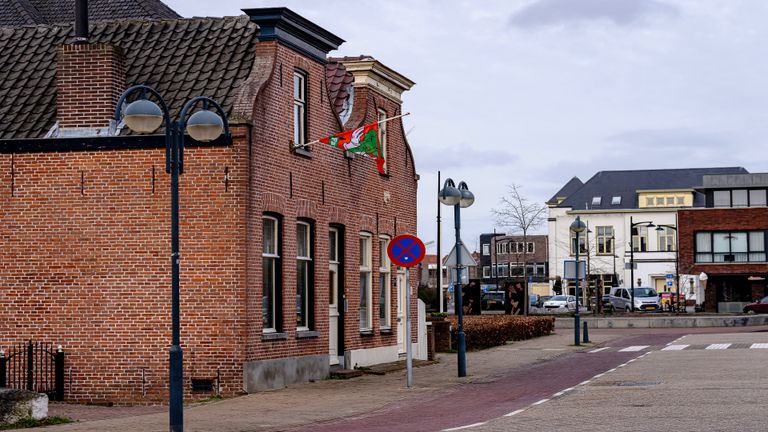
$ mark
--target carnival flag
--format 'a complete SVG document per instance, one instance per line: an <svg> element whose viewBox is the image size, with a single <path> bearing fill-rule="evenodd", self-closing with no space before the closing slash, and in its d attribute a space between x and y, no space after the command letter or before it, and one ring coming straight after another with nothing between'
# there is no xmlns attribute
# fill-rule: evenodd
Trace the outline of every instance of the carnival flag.
<svg viewBox="0 0 768 432"><path fill-rule="evenodd" d="M378 138L378 132L379 122L375 122L360 127L327 137L319 139L319 141L349 152L362 155L376 160L378 169L380 173L385 174L385 161L381 154Z"/></svg>

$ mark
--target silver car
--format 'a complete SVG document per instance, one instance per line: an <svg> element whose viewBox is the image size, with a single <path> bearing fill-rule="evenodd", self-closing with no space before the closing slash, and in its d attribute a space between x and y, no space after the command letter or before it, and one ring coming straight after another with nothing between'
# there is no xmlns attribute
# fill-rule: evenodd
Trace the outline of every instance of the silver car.
<svg viewBox="0 0 768 432"><path fill-rule="evenodd" d="M634 288L634 311L656 311L660 309L660 299L658 293L653 288L645 287ZM632 311L632 288L615 287L617 288L612 288L609 299L613 308L618 311Z"/></svg>
<svg viewBox="0 0 768 432"><path fill-rule="evenodd" d="M576 304L576 300L575 296L557 295L544 302L543 307L547 309L567 308L569 310L575 310Z"/></svg>

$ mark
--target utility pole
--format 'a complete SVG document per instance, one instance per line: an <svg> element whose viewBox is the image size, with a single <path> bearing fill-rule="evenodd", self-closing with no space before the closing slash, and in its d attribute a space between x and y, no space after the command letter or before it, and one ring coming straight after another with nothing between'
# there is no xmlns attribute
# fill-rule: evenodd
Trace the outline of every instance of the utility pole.
<svg viewBox="0 0 768 432"><path fill-rule="evenodd" d="M437 287L439 294L439 312L445 312L444 303L443 284L442 269L441 246L441 202L438 197L437 203L437 252ZM438 170L438 196L439 198L439 192L441 188L441 172Z"/></svg>

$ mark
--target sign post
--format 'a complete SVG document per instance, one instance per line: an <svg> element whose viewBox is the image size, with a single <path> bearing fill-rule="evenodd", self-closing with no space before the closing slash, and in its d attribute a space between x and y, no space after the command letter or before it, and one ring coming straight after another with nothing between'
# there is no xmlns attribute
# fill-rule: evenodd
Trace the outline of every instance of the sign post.
<svg viewBox="0 0 768 432"><path fill-rule="evenodd" d="M423 260L426 250L424 243L418 237L411 235L398 235L389 244L387 251L389 257L392 262L399 266L408 268L417 265ZM405 312L406 318L405 332L406 350L406 364L407 368L406 381L406 387L411 389L413 380L412 371L413 367L412 350L411 325L411 314L410 310L411 296L410 271L406 271L406 296L405 300L406 304Z"/></svg>

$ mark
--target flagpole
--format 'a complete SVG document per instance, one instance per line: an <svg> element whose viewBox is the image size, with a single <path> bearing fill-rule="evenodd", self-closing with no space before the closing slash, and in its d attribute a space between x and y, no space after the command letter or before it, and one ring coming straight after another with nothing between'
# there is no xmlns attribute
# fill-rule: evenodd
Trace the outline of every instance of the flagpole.
<svg viewBox="0 0 768 432"><path fill-rule="evenodd" d="M376 122L374 123L379 124L384 123L393 120L410 115L412 113L409 112L395 116L383 119ZM294 149L311 145L320 142L320 140L318 139L307 143L301 144L293 144L292 148ZM370 124L374 124L372 123L367 123Z"/></svg>

